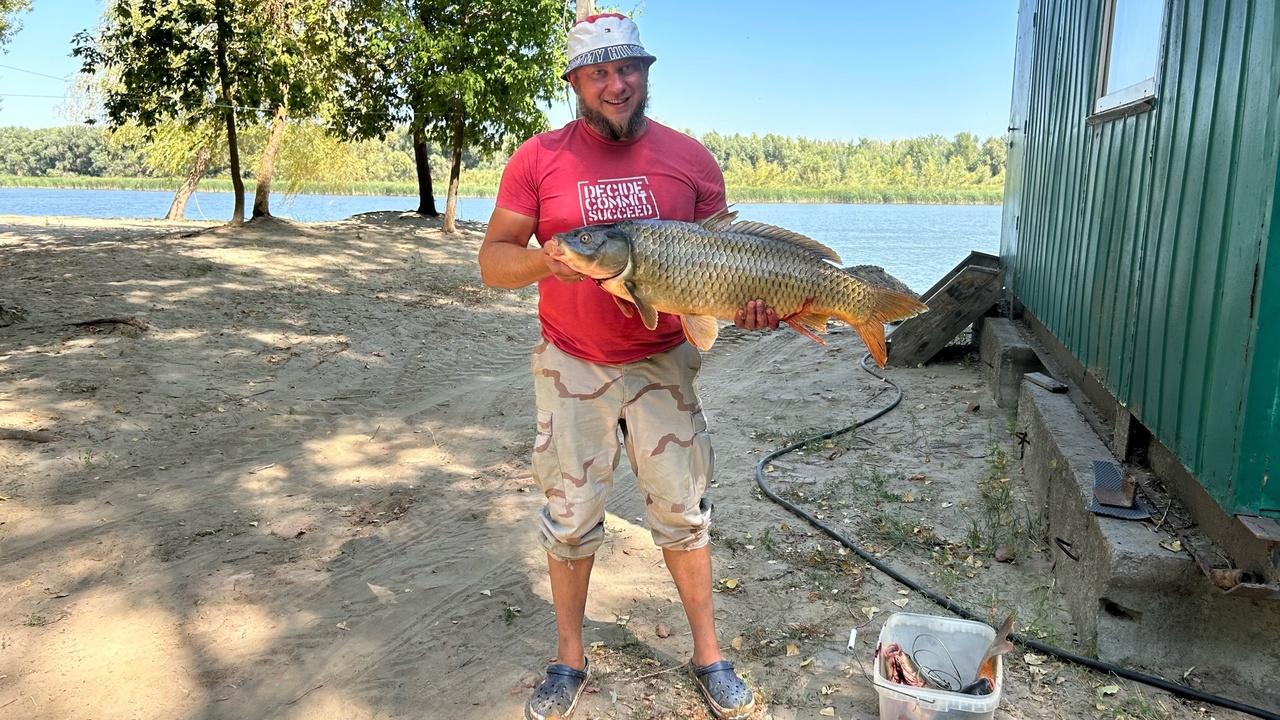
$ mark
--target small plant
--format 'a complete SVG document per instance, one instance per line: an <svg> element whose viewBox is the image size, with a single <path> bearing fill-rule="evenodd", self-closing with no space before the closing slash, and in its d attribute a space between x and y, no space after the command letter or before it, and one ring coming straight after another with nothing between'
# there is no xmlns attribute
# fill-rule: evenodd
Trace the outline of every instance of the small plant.
<svg viewBox="0 0 1280 720"><path fill-rule="evenodd" d="M1016 607L1012 606L1005 598L1001 587L997 586L993 586L983 602L983 606L989 609L992 613L992 622L997 625L1012 612L1016 612Z"/></svg>
<svg viewBox="0 0 1280 720"><path fill-rule="evenodd" d="M41 627L49 624L50 623L49 619L42 615L31 613L24 620L23 625L29 627Z"/></svg>
<svg viewBox="0 0 1280 720"><path fill-rule="evenodd" d="M962 569L964 565L963 558L956 557L952 550L952 545L946 544L932 551L931 557L937 570L935 574L941 590L946 594L950 594L960 587L963 579Z"/></svg>
<svg viewBox="0 0 1280 720"><path fill-rule="evenodd" d="M1126 698L1121 702L1118 709L1122 711L1116 714L1116 720L1167 720L1171 717L1169 709L1157 700L1145 696L1138 687L1132 688L1134 695Z"/></svg>
<svg viewBox="0 0 1280 720"><path fill-rule="evenodd" d="M855 489L863 493L864 497L859 499L869 501L878 506L884 502L901 502L901 496L887 489L888 477L879 471L873 469L863 477L859 477L856 473L851 473L846 480L851 483Z"/></svg>
<svg viewBox="0 0 1280 720"><path fill-rule="evenodd" d="M899 516L887 514L882 516L874 529L875 536L883 542L896 546L909 545L913 538L913 524Z"/></svg>
<svg viewBox="0 0 1280 720"><path fill-rule="evenodd" d="M791 445L824 432L823 430L811 429L802 429L785 432L769 429L762 429L751 432L752 439L762 442L776 445L779 447ZM797 449L802 451L815 443L807 443Z"/></svg>
<svg viewBox="0 0 1280 720"><path fill-rule="evenodd" d="M842 547L828 550L821 548L816 548L805 557L804 567L848 575L860 573L857 556L850 553Z"/></svg>
<svg viewBox="0 0 1280 720"><path fill-rule="evenodd" d="M982 552L989 549L985 546L986 538L986 530L984 525L978 518L967 514L969 522L969 526L965 536L965 545L973 552Z"/></svg>
<svg viewBox="0 0 1280 720"><path fill-rule="evenodd" d="M1030 538L1034 537L1029 510L1025 509L1019 517L1008 471L1009 459L1007 454L1002 448L992 447L988 453L989 463L984 477L978 481L979 500L978 515L969 518L969 526L964 540L972 553L991 553L1003 547L1010 548L1015 556L1022 554Z"/></svg>
<svg viewBox="0 0 1280 720"><path fill-rule="evenodd" d="M874 527L869 530L869 534L884 543L897 547L912 547L928 549L945 543L934 533L932 528L890 513L885 513L879 518Z"/></svg>
<svg viewBox="0 0 1280 720"><path fill-rule="evenodd" d="M1063 636L1055 619L1057 608L1053 591L1051 585L1041 585L1034 588L1029 595L1030 605L1030 612L1026 614L1026 621L1021 632L1028 636L1043 640L1052 645L1062 646L1066 640Z"/></svg>

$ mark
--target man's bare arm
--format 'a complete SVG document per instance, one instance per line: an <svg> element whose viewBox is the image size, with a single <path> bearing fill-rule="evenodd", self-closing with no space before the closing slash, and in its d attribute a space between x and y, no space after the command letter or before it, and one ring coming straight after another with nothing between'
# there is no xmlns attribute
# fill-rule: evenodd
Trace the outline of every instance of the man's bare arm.
<svg viewBox="0 0 1280 720"><path fill-rule="evenodd" d="M501 208L495 208L488 225L488 229L479 251L478 259L482 280L489 287L512 289L523 287L554 274L563 281L572 282L582 279L581 275L547 255L544 248L528 247L529 240L536 230L537 222L535 218Z"/></svg>

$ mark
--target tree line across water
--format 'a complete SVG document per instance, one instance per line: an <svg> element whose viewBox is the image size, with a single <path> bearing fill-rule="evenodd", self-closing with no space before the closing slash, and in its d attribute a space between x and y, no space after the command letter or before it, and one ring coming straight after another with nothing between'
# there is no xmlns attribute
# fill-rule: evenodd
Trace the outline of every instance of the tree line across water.
<svg viewBox="0 0 1280 720"><path fill-rule="evenodd" d="M443 229L453 231L457 194L492 194L512 144L548 128L543 108L560 97L565 33L578 11L589 12L593 2L556 0L402 0L171 0L161 3L109 0L99 27L77 34L70 50L82 62L80 117L99 126L47 130L5 129L0 137L2 184L111 182L128 187L160 182L176 189L168 217L181 217L187 199L198 185L231 185L235 197L232 223L245 219L245 178L254 181L253 216L270 215L269 200L277 175L293 190L392 192L416 187L419 213L437 215L433 178L449 177ZM872 202L998 202L1003 182L1004 140L962 133L950 139L935 136L892 141L829 142L784 137L707 134L700 138L721 164L733 200ZM27 0L0 0L0 20L17 16ZM13 26L0 26L0 46Z"/></svg>
<svg viewBox="0 0 1280 720"><path fill-rule="evenodd" d="M900 140L825 141L774 135L727 135L711 132L700 137L724 171L732 200L742 202L886 202L999 203L1003 186L1006 150L1003 138L982 139L964 132L949 139L936 135ZM183 140L128 127L112 131L94 125L35 129L0 126L0 185L15 186L173 190L181 181L188 159ZM346 141L335 138L319 123L288 122L276 158L276 177L285 192L317 192L339 194L417 195L413 140L408 127L394 128L382 140ZM466 196L493 196L507 153L466 148L462 153L459 192ZM249 161L245 179L255 180L252 168L269 140L269 128L255 125L238 135L240 155ZM211 159L203 172L202 186L211 190L229 190L231 184L225 159ZM447 175L451 164L446 149L426 143L429 172L438 177Z"/></svg>

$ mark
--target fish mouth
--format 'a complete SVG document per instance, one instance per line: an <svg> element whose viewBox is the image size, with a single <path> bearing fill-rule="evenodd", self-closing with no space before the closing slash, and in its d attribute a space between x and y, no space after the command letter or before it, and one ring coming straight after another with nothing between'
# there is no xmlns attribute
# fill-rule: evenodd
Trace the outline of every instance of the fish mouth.
<svg viewBox="0 0 1280 720"><path fill-rule="evenodd" d="M599 283L621 275L625 270L625 266L617 271L602 269L588 259L580 257L571 251L566 251L562 245L562 237L556 233L544 247L546 254L553 259L566 265L585 276Z"/></svg>
<svg viewBox="0 0 1280 720"><path fill-rule="evenodd" d="M561 234L554 234L544 247L545 252L552 258L558 261L563 262L581 257L580 253L574 250L570 241L567 241L565 236Z"/></svg>

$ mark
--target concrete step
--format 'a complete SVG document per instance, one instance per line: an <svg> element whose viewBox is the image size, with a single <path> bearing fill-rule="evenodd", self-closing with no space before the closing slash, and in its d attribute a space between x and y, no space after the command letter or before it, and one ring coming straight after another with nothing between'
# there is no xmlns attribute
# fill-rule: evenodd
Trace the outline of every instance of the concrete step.
<svg viewBox="0 0 1280 720"><path fill-rule="evenodd" d="M1101 516L1088 511L1094 484L1092 461L1113 456L1067 394L1054 393L1029 381L1021 384L1017 423L1027 440L1023 464L1036 501L1043 510L1058 587L1065 597L1082 647L1102 660L1174 678L1193 667L1209 688L1244 688L1252 698L1230 693L1237 699L1268 707L1280 707L1280 689L1274 684L1280 664L1280 602L1232 596L1211 583L1190 555L1160 547L1178 538L1153 522L1130 521ZM1125 466L1143 482L1149 480L1140 468Z"/></svg>

